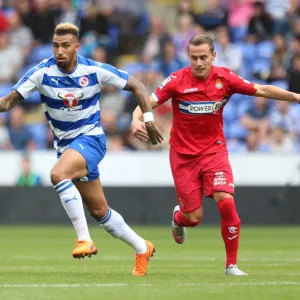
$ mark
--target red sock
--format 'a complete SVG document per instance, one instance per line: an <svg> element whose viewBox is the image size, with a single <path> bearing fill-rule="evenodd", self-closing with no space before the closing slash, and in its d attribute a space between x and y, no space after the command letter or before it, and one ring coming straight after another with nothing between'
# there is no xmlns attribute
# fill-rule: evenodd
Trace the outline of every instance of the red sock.
<svg viewBox="0 0 300 300"><path fill-rule="evenodd" d="M189 227L194 227L200 223L201 222L191 222L185 217L181 211L177 211L174 215L174 220L176 224L176 225L180 226Z"/></svg>
<svg viewBox="0 0 300 300"><path fill-rule="evenodd" d="M218 203L218 207L221 217L221 231L223 240L224 240L226 252L226 268L231 264L237 264L237 256L239 244L240 230L240 225L241 221L237 213L234 201L235 200L231 198L227 198Z"/></svg>

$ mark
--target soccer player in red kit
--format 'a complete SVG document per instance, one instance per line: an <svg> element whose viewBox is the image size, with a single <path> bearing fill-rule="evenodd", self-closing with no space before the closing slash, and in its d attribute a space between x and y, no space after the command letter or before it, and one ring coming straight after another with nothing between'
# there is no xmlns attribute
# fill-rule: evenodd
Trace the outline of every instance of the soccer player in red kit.
<svg viewBox="0 0 300 300"><path fill-rule="evenodd" d="M229 162L224 133L222 113L224 107L234 93L289 101L300 102L300 95L292 93L271 85L258 85L245 80L226 68L213 66L213 61L216 55L213 43L210 37L198 35L189 40L188 53L190 66L173 73L167 78L163 82L150 97L152 108L156 108L168 100L172 99L173 119L170 141L170 162L179 204L173 210L172 231L173 237L178 244L182 244L186 237L186 227L194 227L200 223L203 216L202 199L204 190L205 195L215 199L221 218L221 233L225 244L226 254L225 274L235 276L248 275L237 267L237 257L239 242L241 221L236 210L234 199L234 181L231 167ZM137 107L133 114L132 128L134 136L143 141L149 141L144 124L141 120L143 116L141 110Z"/></svg>

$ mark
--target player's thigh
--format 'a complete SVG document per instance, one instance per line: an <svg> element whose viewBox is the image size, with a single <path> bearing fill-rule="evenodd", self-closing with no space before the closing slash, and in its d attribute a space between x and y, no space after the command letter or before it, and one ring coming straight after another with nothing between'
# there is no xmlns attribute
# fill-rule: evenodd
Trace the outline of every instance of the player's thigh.
<svg viewBox="0 0 300 300"><path fill-rule="evenodd" d="M52 170L51 179L53 183L58 182L62 180L67 178L72 180L79 179L83 181L93 181L99 177L99 173L98 166L101 161L105 155L106 151L106 140L104 135L94 136L86 136L84 135L77 138L69 144L67 149L63 153L60 157L57 163Z"/></svg>
<svg viewBox="0 0 300 300"><path fill-rule="evenodd" d="M80 193L85 204L87 208L91 214L96 214L100 216L104 216L108 210L108 206L104 193L101 183L101 182L99 178L92 181L87 182L79 181L75 181L74 183Z"/></svg>
<svg viewBox="0 0 300 300"><path fill-rule="evenodd" d="M207 197L213 198L214 195L223 196L226 194L234 195L234 180L232 171L228 156L228 152L224 150L224 152L207 155L206 157L203 157L203 164L208 167L203 171L202 177L204 186L204 192Z"/></svg>
<svg viewBox="0 0 300 300"><path fill-rule="evenodd" d="M202 198L203 184L201 179L199 179L199 167L198 163L197 158L189 156L182 155L177 153L171 149L170 152L170 163L176 191L179 205L181 209L184 213L190 213L195 211L201 208L202 204Z"/></svg>
<svg viewBox="0 0 300 300"><path fill-rule="evenodd" d="M85 176L88 172L85 158L82 154L73 149L66 149L62 154L54 166L51 172L51 179L53 183L57 183L67 178L72 180L78 178Z"/></svg>

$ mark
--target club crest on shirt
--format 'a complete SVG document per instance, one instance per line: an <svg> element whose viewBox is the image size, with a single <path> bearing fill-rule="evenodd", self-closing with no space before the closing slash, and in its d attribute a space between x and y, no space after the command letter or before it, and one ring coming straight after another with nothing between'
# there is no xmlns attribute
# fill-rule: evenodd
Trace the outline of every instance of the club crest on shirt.
<svg viewBox="0 0 300 300"><path fill-rule="evenodd" d="M84 87L88 86L89 82L89 79L85 76L84 76L80 78L79 81L80 86Z"/></svg>
<svg viewBox="0 0 300 300"><path fill-rule="evenodd" d="M62 99L65 106L59 109L66 111L67 112L78 110L82 108L82 105L77 106L79 101L84 95L82 92L78 95L76 95L72 93L58 93L58 98Z"/></svg>
<svg viewBox="0 0 300 300"><path fill-rule="evenodd" d="M223 84L221 80L220 79L216 79L215 87L218 89L222 89L223 88Z"/></svg>

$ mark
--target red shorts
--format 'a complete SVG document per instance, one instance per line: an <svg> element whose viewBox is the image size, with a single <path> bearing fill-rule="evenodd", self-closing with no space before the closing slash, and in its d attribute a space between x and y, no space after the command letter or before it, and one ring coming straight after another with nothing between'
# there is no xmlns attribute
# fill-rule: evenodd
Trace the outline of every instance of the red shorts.
<svg viewBox="0 0 300 300"><path fill-rule="evenodd" d="M219 191L234 194L234 183L232 171L229 161L228 152L224 151L217 153L198 155L196 156L177 153L171 148L170 151L170 162L176 190L179 204L183 212L191 212L199 209L202 205L203 189L206 196L212 198L214 193Z"/></svg>

